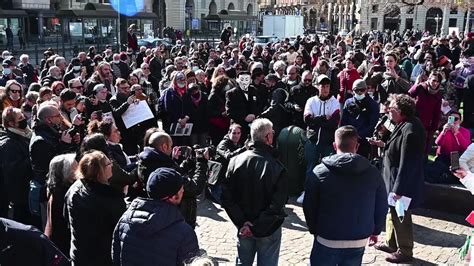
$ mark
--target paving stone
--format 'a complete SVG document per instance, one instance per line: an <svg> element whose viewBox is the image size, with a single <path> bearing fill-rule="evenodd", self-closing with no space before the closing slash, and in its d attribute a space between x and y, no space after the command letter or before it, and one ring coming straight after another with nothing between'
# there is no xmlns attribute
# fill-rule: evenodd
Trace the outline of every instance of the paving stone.
<svg viewBox="0 0 474 266"><path fill-rule="evenodd" d="M463 265L459 258L457 250L465 241L466 235L470 234L472 229L464 222L464 217L423 209L414 211L413 217L415 234L415 242L414 255L416 259L411 265L441 264L456 265ZM236 241L237 230L228 217L225 211L218 205L204 199L198 205L198 215L196 231L201 248L207 251L208 255L216 258L220 265L233 265L237 254ZM281 265L308 265L311 250L314 238L307 229L301 205L297 204L293 197L287 205L288 216L283 224L281 249L279 261ZM367 246L363 259L363 265L387 265L385 258L386 254ZM385 233L383 231L378 240L383 241Z"/></svg>

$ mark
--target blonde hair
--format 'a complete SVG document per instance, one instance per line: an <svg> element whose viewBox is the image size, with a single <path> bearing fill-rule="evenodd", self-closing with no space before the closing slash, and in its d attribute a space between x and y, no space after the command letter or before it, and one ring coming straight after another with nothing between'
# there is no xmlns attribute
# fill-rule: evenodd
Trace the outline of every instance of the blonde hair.
<svg viewBox="0 0 474 266"><path fill-rule="evenodd" d="M107 163L108 159L104 152L94 150L85 154L81 159L76 173L79 178L87 181L91 181L96 182L105 175L105 167Z"/></svg>

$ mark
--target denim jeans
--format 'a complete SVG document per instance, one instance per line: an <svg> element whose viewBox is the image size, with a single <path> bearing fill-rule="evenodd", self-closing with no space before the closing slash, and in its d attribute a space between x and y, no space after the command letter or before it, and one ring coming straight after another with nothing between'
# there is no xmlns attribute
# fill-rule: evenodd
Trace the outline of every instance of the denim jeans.
<svg viewBox="0 0 474 266"><path fill-rule="evenodd" d="M313 171L314 167L318 165L323 157L325 157L334 153L333 147L331 145L318 143L309 140L305 143L304 152L305 160L307 164L306 172L306 176L307 176Z"/></svg>
<svg viewBox="0 0 474 266"><path fill-rule="evenodd" d="M238 253L236 261L236 265L253 265L255 254L257 254L257 265L261 265L268 266L278 265L279 254L281 241L281 227L271 235L267 237L258 238L254 237L244 238L238 237L238 241L237 246Z"/></svg>
<svg viewBox="0 0 474 266"><path fill-rule="evenodd" d="M327 247L321 244L317 241L315 237L311 254L310 259L311 266L320 265L329 266L333 265L346 266L360 266L362 263L362 258L364 253L365 247L359 248L346 248L336 249Z"/></svg>

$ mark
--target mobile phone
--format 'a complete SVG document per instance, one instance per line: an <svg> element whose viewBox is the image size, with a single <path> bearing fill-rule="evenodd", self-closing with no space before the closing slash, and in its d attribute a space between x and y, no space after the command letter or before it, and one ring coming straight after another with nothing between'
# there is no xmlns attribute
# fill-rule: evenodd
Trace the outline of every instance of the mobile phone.
<svg viewBox="0 0 474 266"><path fill-rule="evenodd" d="M384 72L386 71L386 67L378 65L376 66L374 66L373 69L374 72Z"/></svg>
<svg viewBox="0 0 474 266"><path fill-rule="evenodd" d="M459 152L457 151L453 151L452 153L451 151L450 158L451 164L450 169L451 171L455 171L459 169L460 169L459 160Z"/></svg>
<svg viewBox="0 0 474 266"><path fill-rule="evenodd" d="M448 119L447 124L449 125L453 125L455 121L455 117L451 115L452 116L448 116Z"/></svg>

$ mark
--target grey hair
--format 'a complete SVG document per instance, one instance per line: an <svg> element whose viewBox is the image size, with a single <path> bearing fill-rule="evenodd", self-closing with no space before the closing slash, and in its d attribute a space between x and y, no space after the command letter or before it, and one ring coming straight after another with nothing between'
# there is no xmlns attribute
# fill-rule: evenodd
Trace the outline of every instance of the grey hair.
<svg viewBox="0 0 474 266"><path fill-rule="evenodd" d="M48 70L48 74L51 75L51 71L54 69L58 69L60 72L60 68L58 66L54 65L55 66L51 66Z"/></svg>
<svg viewBox="0 0 474 266"><path fill-rule="evenodd" d="M55 156L51 161L49 165L49 171L47 175L48 179L47 180L47 185L49 193L53 193L56 188L63 187L67 189L72 183L74 181L70 179L73 174L73 167L75 162L76 154L74 153L70 153L68 154L63 154Z"/></svg>
<svg viewBox="0 0 474 266"><path fill-rule="evenodd" d="M54 65L57 66L61 63L64 63L62 62L66 63L66 59L63 57L58 56L58 58L57 56L54 60Z"/></svg>
<svg viewBox="0 0 474 266"><path fill-rule="evenodd" d="M272 131L273 127L273 123L269 120L265 118L258 118L253 121L250 127L250 133L252 141L254 142L258 141L263 142L265 141L265 137Z"/></svg>
<svg viewBox="0 0 474 266"><path fill-rule="evenodd" d="M31 102L37 103L36 102L39 97L39 92L34 91L30 91L26 94L25 99L27 100Z"/></svg>
<svg viewBox="0 0 474 266"><path fill-rule="evenodd" d="M284 61L280 60L276 62L275 62L273 66L273 70L276 71L279 69L281 69L285 70L286 67L286 63Z"/></svg>

